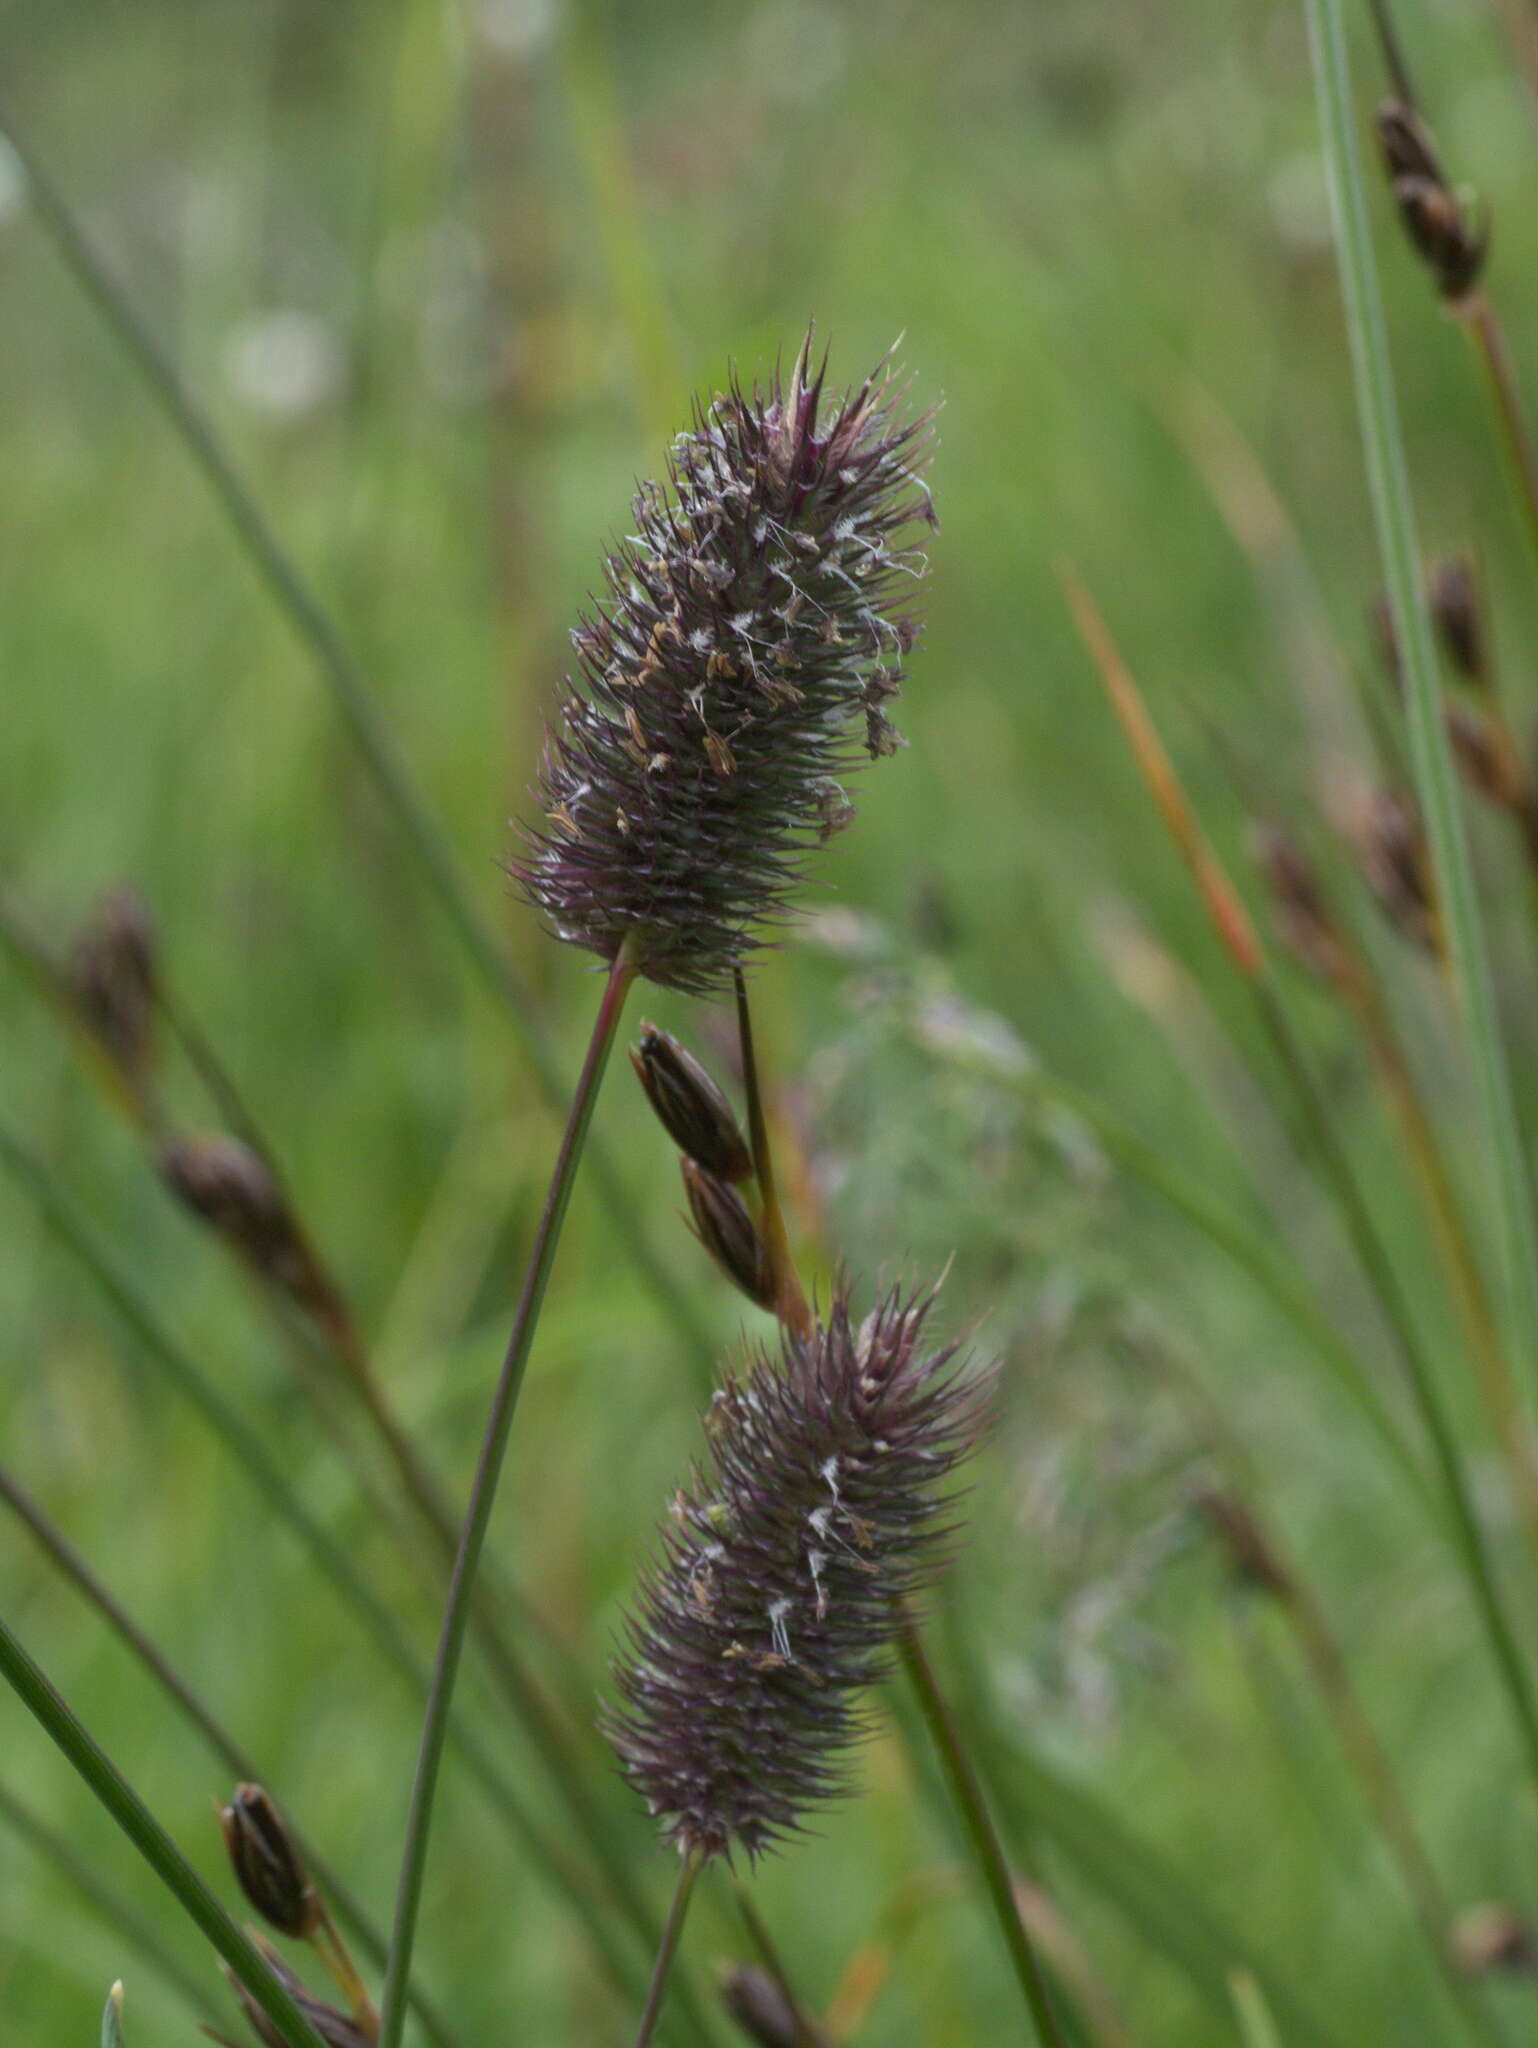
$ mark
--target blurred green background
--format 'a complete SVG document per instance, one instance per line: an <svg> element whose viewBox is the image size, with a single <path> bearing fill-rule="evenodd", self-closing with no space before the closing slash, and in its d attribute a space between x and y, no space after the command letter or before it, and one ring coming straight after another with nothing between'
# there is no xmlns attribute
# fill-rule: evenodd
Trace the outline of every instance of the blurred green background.
<svg viewBox="0 0 1538 2048"><path fill-rule="evenodd" d="M1240 809L1201 728L1215 718L1270 800L1292 810L1359 771L1325 706L1346 706L1376 579L1300 9L1261 4L650 5L604 11L547 0L225 0L127 7L10 0L0 11L5 98L333 614L573 1072L596 990L586 963L543 938L499 874L573 619L692 394L771 363L815 316L839 380L860 376L898 334L916 404L942 401L926 636L899 714L911 747L866 778L858 823L817 867L819 899L871 921L789 949L760 972L764 1052L826 1233L865 1281L956 1263L942 1313L1008 1359L1006 1408L938 1635L963 1697L1008 1758L1041 1758L1162 1855L1350 2041L1426 2043L1451 2027L1399 1894L1273 1618L1236 1600L1188 1505L1202 1456L1151 1354L1183 1360L1256 1444L1457 1901L1532 1900L1531 1816L1485 1658L1444 1555L1298 1361L1296 1340L1208 1250L1115 1178L1072 1122L1020 1106L1014 1040L1098 1095L1280 1245L1368 1349L1380 1345L1332 1223L1245 1070L1255 1028L1136 780L1068 619L1053 565L1071 559L1105 607L1221 848L1240 861ZM0 877L15 912L59 950L105 885L131 880L154 906L170 981L237 1079L349 1291L393 1395L457 1491L464 1487L557 1126L361 768L321 682L136 375L39 230L12 159L0 156ZM417 1711L14 1186L0 1185L3 1454L244 1739L380 1916L387 1918ZM588 1193L576 1204L517 1431L494 1548L600 1686L622 1600L698 1434L699 1381ZM327 1441L246 1285L164 1196L23 976L0 965L5 1114L28 1134L426 1648L433 1608ZM761 1875L760 1903L814 2003L899 1920L862 2043L1003 2039L1016 2020L995 1937L885 1712L859 1767L869 1789ZM469 2040L619 2040L626 2026L568 1916L451 1771L430 1881L422 1970ZM1426 542L1478 548L1518 720L1531 712L1532 580L1465 340L1436 310L1373 194ZM1495 285L1526 372L1538 295L1538 130L1494 13L1474 0L1415 0L1402 21L1449 163L1491 203ZM7 1524L0 1595L26 1642L228 1901L208 1800L229 1788L116 1647ZM110 1979L127 1976L131 2048L194 2038L194 2018L25 1846L0 1831L0 2005L6 2042L87 2042ZM1029 1808L1023 1760L1008 1822L1143 2048L1241 2036ZM1298 982L1296 1008L1430 1330L1448 1326L1390 1138L1343 1024ZM21 1789L218 1990L198 1943L15 1704L0 1704L0 1781ZM619 1063L598 1123L655 1240L724 1350L744 1326L683 1233L671 1157ZM1433 973L1376 939L1448 1130L1461 1129L1464 1080ZM1481 835L1520 1073L1535 1049L1522 891L1500 834ZM1298 524L1315 592L1242 548L1214 484L1256 509L1235 436ZM476 1681L466 1696L543 1810L540 1773ZM715 1047L724 1020L649 993L636 1009ZM708 1902L689 1937L699 1964L742 1948L731 1915ZM1356 49L1364 112L1380 76L1365 34Z"/></svg>

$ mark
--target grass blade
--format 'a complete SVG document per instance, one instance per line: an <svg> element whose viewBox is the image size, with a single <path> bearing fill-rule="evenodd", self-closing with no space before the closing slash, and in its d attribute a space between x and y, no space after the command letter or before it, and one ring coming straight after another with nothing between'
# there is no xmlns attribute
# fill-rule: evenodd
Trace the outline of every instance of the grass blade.
<svg viewBox="0 0 1538 2048"><path fill-rule="evenodd" d="M362 760L407 847L481 980L509 1015L546 1102L562 1110L571 1093L558 1059L538 1020L532 998L466 888L455 853L419 790L339 628L282 544L206 415L193 400L172 363L112 276L8 107L0 102L0 132L25 170L32 207L60 258L94 305L118 345L138 369L165 417L199 470L267 591L314 659ZM685 1294L652 1249L629 1194L600 1146L594 1145L588 1169L642 1277L706 1375L713 1371L713 1347Z"/></svg>
<svg viewBox="0 0 1538 2048"><path fill-rule="evenodd" d="M0 1620L0 1677L4 1678L264 2012L288 2048L325 2048L288 1993L149 1811L117 1771L5 1624Z"/></svg>
<svg viewBox="0 0 1538 2048"><path fill-rule="evenodd" d="M1496 1014L1486 939L1443 720L1435 652L1420 572L1420 553L1357 144L1341 0L1305 0L1366 465L1387 595L1401 653L1414 778L1430 839L1454 981L1464 1022L1501 1221L1508 1283L1517 1323L1517 1349L1538 1365L1538 1227L1506 1054Z"/></svg>

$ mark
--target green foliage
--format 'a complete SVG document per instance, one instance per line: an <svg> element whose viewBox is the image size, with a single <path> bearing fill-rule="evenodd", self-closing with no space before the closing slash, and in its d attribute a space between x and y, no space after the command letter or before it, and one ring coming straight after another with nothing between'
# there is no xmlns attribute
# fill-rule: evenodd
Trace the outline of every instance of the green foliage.
<svg viewBox="0 0 1538 2048"><path fill-rule="evenodd" d="M1349 670L1366 667L1378 567L1360 465L1301 10L1197 0L1182 7L403 5L62 7L13 0L16 111L338 624L434 816L477 917L505 945L568 1076L596 987L507 900L508 808L523 812L565 632L690 390L751 372L816 316L839 361L871 359L905 328L916 403L945 399L933 472L941 528L903 708L910 748L869 779L856 827L829 849L816 942L760 967L753 992L795 1229L866 1287L954 1264L946 1320L1007 1361L1004 1409L939 1629L1007 1829L1141 2048L1316 2039L1422 2048L1460 2025L1280 1618L1236 1592L1190 1508L1215 1452L1159 1373L1178 1361L1262 1466L1270 1504L1331 1618L1454 1906L1535 1902L1521 1764L1439 1523L1394 1461L1421 1467L1367 1298L1289 1128L1247 1010L1166 847L1071 638L1053 557L1073 560L1110 617L1223 858L1242 874L1240 809L1192 708L1226 733L1243 769L1290 816L1365 769ZM5 690L0 893L52 949L106 884L144 890L172 989L237 1080L308 1229L339 1278L384 1388L460 1502L557 1133L529 1054L482 983L274 605L139 382L32 225L0 164L0 614ZM0 1447L176 1664L270 1769L309 1836L387 1918L420 1710L141 1344L166 1333L252 1430L303 1526L388 1599L389 1627L426 1663L440 1603L431 1552L370 1507L389 1471L314 1357L262 1314L248 1277L168 1201L33 984L0 962L7 1109L153 1319L126 1338L32 1203L0 1185L0 1318L11 1368L0 1391ZM618 1618L641 1552L698 1439L699 1371L588 1182L573 1203L491 1533L489 1563L550 1624L519 1632L569 1731L604 1824L663 1907L672 1871L581 1716L607 1683ZM1003 1960L886 1710L861 1760L863 1796L761 1873L755 1895L800 1987L821 2010L857 1960L869 1970L859 2048L990 2039L1009 1992ZM618 1914L616 1970L470 1777L447 1765L419 1956L461 2040L620 2038L647 1958ZM1461 340L1369 194L1411 473L1428 548L1472 543L1491 610L1500 684L1519 734L1531 722L1532 569ZM168 1831L230 1907L209 1800L229 1774L30 1551L0 1543L2 1604ZM1494 10L1401 2L1415 70L1454 171L1490 200L1492 285L1537 394L1535 143ZM1368 1192L1479 1482L1501 1577L1525 1623L1538 1606L1415 1197L1350 1021L1299 977L1288 1004ZM8 2039L78 2039L123 1940L84 1919L57 1862L4 1838L0 1919ZM1375 926L1370 943L1494 1279L1490 1162L1437 976ZM725 1298L678 1221L673 1154L620 1062L596 1134L693 1319L724 1350L756 1312ZM1528 888L1503 820L1469 819L1520 1125L1538 1114ZM7 1706L5 1766L89 1869L140 1884L133 1856L38 1736ZM537 1748L468 1675L465 1717L549 1838L581 1846ZM191 2039L195 2018L174 1975L135 1977L136 2039ZM729 1017L664 995L654 1010L724 1078ZM202 1945L144 1889L135 1894L184 1972L223 1997ZM736 1919L702 1884L685 1953L742 1954ZM1238 435L1304 541L1296 559L1263 518ZM214 1118L206 1093L168 1051L176 1124ZM1497 1988L1514 2039L1532 2022L1519 1979ZM1369 905L1338 847L1332 871L1364 928ZM1351 20L1360 115L1376 59ZM1368 1388L1362 1428L1335 1382Z"/></svg>

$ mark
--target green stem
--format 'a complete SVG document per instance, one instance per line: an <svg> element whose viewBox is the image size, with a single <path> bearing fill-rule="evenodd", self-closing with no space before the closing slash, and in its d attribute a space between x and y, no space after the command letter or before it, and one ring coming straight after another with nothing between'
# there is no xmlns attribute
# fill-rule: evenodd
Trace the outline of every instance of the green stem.
<svg viewBox="0 0 1538 2048"><path fill-rule="evenodd" d="M1530 541L1538 548L1538 452L1522 403L1503 325L1487 293L1478 288L1451 309L1468 331L1485 373L1515 487Z"/></svg>
<svg viewBox="0 0 1538 2048"><path fill-rule="evenodd" d="M0 1499L26 1527L55 1568L83 1597L235 1779L272 1786L273 1779L261 1769L99 1579L50 1518L8 1469L0 1464ZM377 1965L384 1965L387 1943L357 1900L301 1831L294 1829L295 1841L321 1887L334 1903L339 1917ZM413 1986L412 2003L430 2037L441 2048L455 2048L454 2040L441 2016L420 1990Z"/></svg>
<svg viewBox="0 0 1538 2048"><path fill-rule="evenodd" d="M1506 1054L1497 1021L1485 936L1442 715L1435 651L1419 566L1419 548L1357 146L1341 0L1306 0L1321 125L1332 195L1338 255L1368 475L1389 604L1402 657L1413 769L1427 824L1453 972L1466 1029L1501 1217L1507 1273L1517 1317L1517 1346L1538 1372L1538 1232Z"/></svg>
<svg viewBox="0 0 1538 2048"><path fill-rule="evenodd" d="M361 1575L347 1552L301 1503L280 1465L205 1373L162 1326L130 1274L99 1240L43 1163L27 1146L0 1124L0 1161L32 1195L46 1217L90 1272L148 1354L201 1413L282 1522L296 1535L318 1569L362 1622L383 1657L422 1700L429 1696L430 1676L386 1607ZM515 1787L477 1736L456 1720L451 1732L458 1751L500 1815L562 1889L585 1924L617 1987L626 1987L634 1976L584 1870L575 1866L526 1809Z"/></svg>
<svg viewBox="0 0 1538 2048"><path fill-rule="evenodd" d="M363 676L336 623L284 547L209 420L185 387L173 364L109 272L8 107L0 103L0 130L23 166L32 207L56 252L138 371L209 488L265 588L311 653L377 791L480 979L511 1017L541 1091L553 1107L564 1103L568 1091L555 1053L537 1020L533 1000L469 894L450 843L426 804ZM645 1238L633 1203L601 1148L595 1146L589 1171L644 1281L704 1368L713 1368L713 1347L690 1304Z"/></svg>
<svg viewBox="0 0 1538 2048"><path fill-rule="evenodd" d="M402 1490L431 1533L448 1572L458 1546L458 1523L433 1475L386 1398L340 1290L313 1244L305 1241L319 1289L305 1312L292 1308L284 1289L269 1282L259 1291L284 1333L341 1368L343 1379L385 1448ZM489 1667L584 1831L620 1905L648 1953L655 1947L659 1923L648 1907L613 1826L587 1789L581 1763L535 1679L507 1636L483 1582L477 1594L475 1625ZM156 990L159 1008L224 1119L282 1184L276 1156L212 1047L163 984ZM0 939L68 1018L74 1014L57 968L0 899ZM572 1673L571 1696L585 1705L586 1690ZM320 1390L306 1380L312 1400Z"/></svg>
<svg viewBox="0 0 1538 2048"><path fill-rule="evenodd" d="M796 2032L794 2042L785 2044L785 2048L826 2048L825 2036L813 2020L809 2017L796 1993L768 1928L753 1901L748 1885L741 1878L733 1878L731 1887L734 1899L750 1942L764 1970L775 1984L793 2021Z"/></svg>
<svg viewBox="0 0 1538 2048"><path fill-rule="evenodd" d="M0 1677L4 1678L264 2012L288 2048L325 2048L291 1997L148 1810L111 1763L7 1627L0 1620Z"/></svg>
<svg viewBox="0 0 1538 2048"><path fill-rule="evenodd" d="M475 1576L491 1518L511 1426L541 1308L597 1096L635 969L627 946L614 961L593 1028L530 1255L498 1386L494 1395L447 1598L418 1755L397 1892L394 1926L381 2021L380 2048L399 2048L404 2018L404 1999L421 1900L437 1783L452 1699L471 1610Z"/></svg>
<svg viewBox="0 0 1538 2048"><path fill-rule="evenodd" d="M7 1789L0 1785L0 1819L41 1856L54 1863L107 1925L139 1951L146 1962L178 1991L198 2020L206 2023L219 2017L206 1989L161 1942L154 1928L129 1902L101 1881L91 1863L65 1838L53 1830Z"/></svg>
<svg viewBox="0 0 1538 2048"><path fill-rule="evenodd" d="M901 1655L989 1896L1041 2048L1063 2048L1064 2037L1055 2016L1044 1973L1019 1911L1012 1878L980 1784L957 1725L937 1681L912 1620L905 1618L900 1639Z"/></svg>
<svg viewBox="0 0 1538 2048"><path fill-rule="evenodd" d="M812 1314L792 1255L783 1211L779 1199L755 1049L752 1021L745 979L741 967L734 967L733 974L745 1097L748 1109L750 1142L761 1207L761 1231L774 1274L777 1318L798 1336L810 1337L813 1327Z"/></svg>
<svg viewBox="0 0 1538 2048"><path fill-rule="evenodd" d="M703 1859L698 1852L690 1851L683 1856L677 1885L659 1945L645 2004L635 2037L634 2048L647 2048L653 2037L664 1999L670 1974L686 1918L696 1879L703 1865Z"/></svg>
<svg viewBox="0 0 1538 2048"><path fill-rule="evenodd" d="M1251 985L1280 1063L1286 1073L1358 1259L1397 1347L1413 1402L1428 1439L1451 1513L1451 1534L1466 1571L1497 1667L1504 1681L1534 1782L1538 1786L1538 1700L1502 1598L1473 1501L1456 1436L1387 1250L1377 1232L1360 1189L1282 1009L1266 980L1256 980Z"/></svg>

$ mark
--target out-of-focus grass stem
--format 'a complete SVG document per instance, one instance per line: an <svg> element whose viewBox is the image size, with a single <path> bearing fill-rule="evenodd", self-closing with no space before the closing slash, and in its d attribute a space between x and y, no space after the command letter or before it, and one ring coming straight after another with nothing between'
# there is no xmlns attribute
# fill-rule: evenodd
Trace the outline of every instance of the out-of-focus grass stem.
<svg viewBox="0 0 1538 2048"><path fill-rule="evenodd" d="M57 1571L81 1595L236 1780L270 1785L271 1781L109 1590L34 1498L7 1468L0 1464L0 1499L27 1529ZM348 1888L297 1828L293 1837L326 1894L334 1902L339 1916L377 1965L383 1966L388 1949L383 1935ZM413 2007L431 2038L442 2048L454 2048L454 2041L441 2016L416 1986L412 1988Z"/></svg>
<svg viewBox="0 0 1538 2048"><path fill-rule="evenodd" d="M0 1124L0 1162L31 1195L51 1225L87 1269L147 1353L201 1414L269 1505L277 1519L293 1532L323 1577L364 1626L382 1656L420 1699L428 1697L430 1678L393 1617L359 1571L347 1551L304 1506L279 1463L202 1369L163 1327L133 1277L105 1247L39 1157ZM553 1877L586 1926L617 1985L625 1988L633 1977L630 1954L617 1943L610 1920L585 1869L576 1867L527 1810L515 1786L475 1732L456 1718L451 1732L456 1747L495 1809L539 1865Z"/></svg>
<svg viewBox="0 0 1538 2048"><path fill-rule="evenodd" d="M476 1574L489 1526L517 1402L600 1086L636 969L629 945L622 948L610 971L571 1104L543 1210L530 1251L503 1365L491 1406L447 1596L417 1758L396 1897L395 1916L381 2018L380 2048L399 2048L405 2019L405 1997L425 1875L439 1772L450 1723L450 1709L471 1614Z"/></svg>
<svg viewBox="0 0 1538 2048"><path fill-rule="evenodd" d="M1087 590L1071 570L1063 568L1063 582L1076 622L1163 821L1192 874L1224 950L1250 994L1356 1258L1397 1352L1412 1400L1431 1448L1451 1518L1450 1529L1521 1737L1529 1771L1538 1785L1538 1698L1511 1621L1474 1505L1461 1452L1422 1339L1394 1268L1272 981L1269 965L1236 889L1207 843L1180 781L1149 716L1141 693Z"/></svg>
<svg viewBox="0 0 1538 2048"><path fill-rule="evenodd" d="M4 1622L0 1620L0 1674L229 1967L289 2048L325 2048L289 1993L218 1902L157 1821L105 1755Z"/></svg>
<svg viewBox="0 0 1538 2048"><path fill-rule="evenodd" d="M209 420L187 390L173 364L111 275L9 107L0 102L0 129L24 170L33 211L60 258L94 305L118 345L137 367L165 417L198 468L267 591L312 655L383 802L482 983L507 1011L546 1103L563 1106L570 1092L528 992L469 893L453 850L422 795L337 625L286 550ZM685 1295L652 1251L627 1191L600 1148L595 1146L589 1170L641 1275L691 1351L708 1359L711 1345Z"/></svg>
<svg viewBox="0 0 1538 2048"><path fill-rule="evenodd" d="M175 1988L199 2022L210 2022L217 2013L205 1987L163 1944L154 1928L129 1901L103 1882L93 1866L70 1842L31 1811L14 1793L0 1784L0 1821L45 1860L54 1864L106 1924L133 1947L166 1982Z"/></svg>
<svg viewBox="0 0 1538 2048"><path fill-rule="evenodd" d="M1417 793L1426 820L1456 991L1468 1042L1504 1240L1505 1260L1519 1351L1538 1373L1538 1225L1508 1063L1496 1011L1486 940L1442 712L1439 674L1420 566L1421 560L1376 266L1364 194L1341 0L1305 0L1366 466L1389 606L1399 646Z"/></svg>

